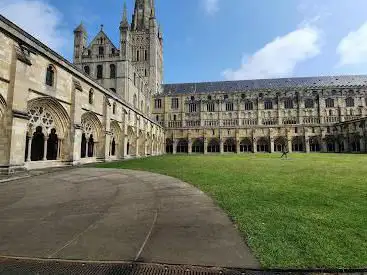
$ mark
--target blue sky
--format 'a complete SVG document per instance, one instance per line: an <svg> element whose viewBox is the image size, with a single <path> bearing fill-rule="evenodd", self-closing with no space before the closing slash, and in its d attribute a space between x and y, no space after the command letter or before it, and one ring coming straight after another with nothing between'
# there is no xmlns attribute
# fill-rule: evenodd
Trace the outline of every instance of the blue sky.
<svg viewBox="0 0 367 275"><path fill-rule="evenodd" d="M164 34L164 63L166 83L208 81L243 79L340 74L367 74L367 1L363 0L190 0L156 0L157 16ZM123 0L0 0L0 12L70 60L73 48L73 30L82 20L86 26L90 41L98 31L101 24L114 43L118 45L118 28L122 13ZM134 0L126 0L128 7L130 20Z"/></svg>

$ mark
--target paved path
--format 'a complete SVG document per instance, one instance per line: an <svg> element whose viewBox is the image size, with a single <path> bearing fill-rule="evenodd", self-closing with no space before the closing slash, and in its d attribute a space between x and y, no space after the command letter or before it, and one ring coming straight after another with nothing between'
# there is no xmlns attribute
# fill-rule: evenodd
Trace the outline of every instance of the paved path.
<svg viewBox="0 0 367 275"><path fill-rule="evenodd" d="M177 179L151 173L125 170L80 168L27 178L0 184L0 255L46 258L73 259L99 261L138 261L162 263L256 268L260 265L253 256L228 218L213 202L210 198L194 187Z"/></svg>

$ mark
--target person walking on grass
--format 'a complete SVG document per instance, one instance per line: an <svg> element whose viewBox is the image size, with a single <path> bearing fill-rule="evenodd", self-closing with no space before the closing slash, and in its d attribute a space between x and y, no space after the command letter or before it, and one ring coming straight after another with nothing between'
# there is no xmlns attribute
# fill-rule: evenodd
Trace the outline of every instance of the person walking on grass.
<svg viewBox="0 0 367 275"><path fill-rule="evenodd" d="M287 160L288 158L288 154L289 152L287 147L285 145L282 152L281 160L284 156Z"/></svg>

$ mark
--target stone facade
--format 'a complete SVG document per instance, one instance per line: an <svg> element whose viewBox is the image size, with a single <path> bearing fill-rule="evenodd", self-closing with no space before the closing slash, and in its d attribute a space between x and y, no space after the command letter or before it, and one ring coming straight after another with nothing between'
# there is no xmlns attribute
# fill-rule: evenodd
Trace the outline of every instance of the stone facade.
<svg viewBox="0 0 367 275"><path fill-rule="evenodd" d="M144 107L149 100L147 92L154 89L142 90L138 96L138 88L129 77L121 78L122 83L117 83L118 92L112 92L107 84L102 80L98 82L79 71L77 66L75 66L5 18L0 15L0 172L5 173L11 173L20 170L65 165L73 165L101 161L108 161L126 158L130 156L139 156L158 155L164 153L164 129L158 124L150 119L149 113L145 108L141 108L124 95L135 94L144 101ZM117 64L117 76L122 75L132 67L129 61L122 61Z"/></svg>
<svg viewBox="0 0 367 275"><path fill-rule="evenodd" d="M153 97L152 102L154 119L166 129L166 153L207 153L216 152L220 153L233 152L277 152L287 150L294 152L366 152L365 142L366 138L365 123L351 122L367 116L367 76L340 76L338 77L326 77L256 80L223 82L178 84L164 85L162 93ZM345 124L348 129L355 129L346 134L340 130ZM354 144L359 141L359 146Z"/></svg>

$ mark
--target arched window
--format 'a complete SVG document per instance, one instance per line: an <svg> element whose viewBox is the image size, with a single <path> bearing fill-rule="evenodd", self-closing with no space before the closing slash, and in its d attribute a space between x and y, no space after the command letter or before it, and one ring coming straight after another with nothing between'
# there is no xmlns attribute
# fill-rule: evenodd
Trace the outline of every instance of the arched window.
<svg viewBox="0 0 367 275"><path fill-rule="evenodd" d="M138 49L136 53L136 60L139 61L140 57L140 53Z"/></svg>
<svg viewBox="0 0 367 275"><path fill-rule="evenodd" d="M350 97L348 98L346 98L345 102L346 100L346 107L354 107L355 103L354 105L354 99Z"/></svg>
<svg viewBox="0 0 367 275"><path fill-rule="evenodd" d="M327 108L333 108L334 106L334 99L330 98L329 98L325 100L325 104Z"/></svg>
<svg viewBox="0 0 367 275"><path fill-rule="evenodd" d="M116 103L114 102L112 106L113 107L112 110L113 114L116 114Z"/></svg>
<svg viewBox="0 0 367 275"><path fill-rule="evenodd" d="M99 48L99 55L102 56L104 55L104 48L105 47L101 46Z"/></svg>
<svg viewBox="0 0 367 275"><path fill-rule="evenodd" d="M90 75L90 67L88 66L84 66L84 72L88 75Z"/></svg>
<svg viewBox="0 0 367 275"><path fill-rule="evenodd" d="M220 144L218 139L212 139L208 144L207 148L207 152L210 153L219 153L220 151Z"/></svg>
<svg viewBox="0 0 367 275"><path fill-rule="evenodd" d="M89 104L93 104L94 102L94 93L92 89L89 91Z"/></svg>
<svg viewBox="0 0 367 275"><path fill-rule="evenodd" d="M116 78L116 66L113 64L111 64L110 67L110 78Z"/></svg>
<svg viewBox="0 0 367 275"><path fill-rule="evenodd" d="M227 139L224 143L224 152L236 152L236 143L234 139L228 138L230 139Z"/></svg>
<svg viewBox="0 0 367 275"><path fill-rule="evenodd" d="M97 79L102 79L103 77L103 66L101 65L97 65Z"/></svg>
<svg viewBox="0 0 367 275"><path fill-rule="evenodd" d="M54 86L55 78L55 70L53 66L51 65L50 64L47 68L46 75L46 85L53 87Z"/></svg>

